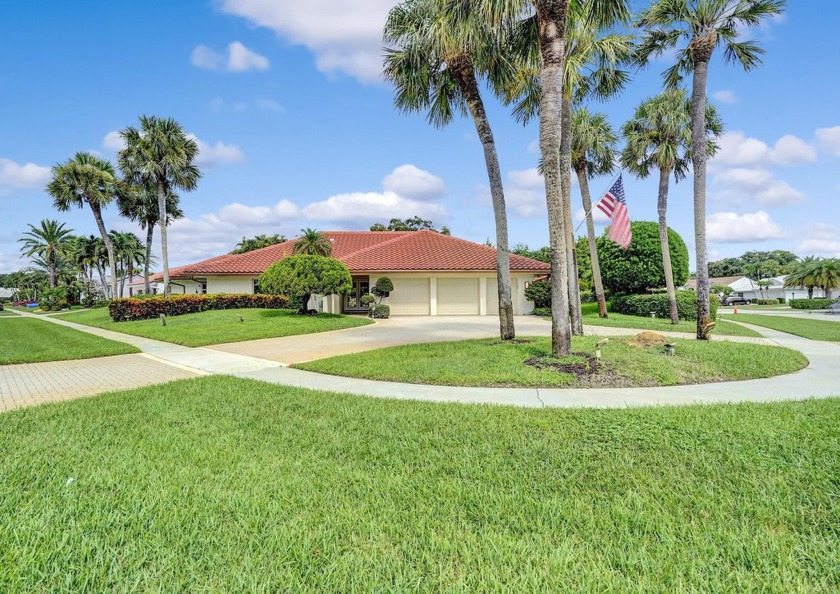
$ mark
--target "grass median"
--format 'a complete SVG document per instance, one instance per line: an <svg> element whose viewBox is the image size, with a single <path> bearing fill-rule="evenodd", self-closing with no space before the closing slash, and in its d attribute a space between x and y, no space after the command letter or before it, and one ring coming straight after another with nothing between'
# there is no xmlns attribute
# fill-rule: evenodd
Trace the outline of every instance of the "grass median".
<svg viewBox="0 0 840 594"><path fill-rule="evenodd" d="M609 327L629 328L659 332L680 332L690 334L696 334L696 321L681 320L678 324L672 324L668 318L655 318L627 315L608 311L608 319L598 317L597 304L593 303L587 303L582 306L583 323L587 325ZM718 323L712 334L732 336L761 337L760 334L750 329L734 324L724 323Z"/></svg>
<svg viewBox="0 0 840 594"><path fill-rule="evenodd" d="M46 321L30 318L17 317L19 319L4 319L0 328L0 365L82 359L140 352L135 348L126 344L102 338Z"/></svg>
<svg viewBox="0 0 840 594"><path fill-rule="evenodd" d="M837 322L821 320L815 320L798 317L790 317L779 315L753 315L740 313L736 315L726 315L725 319L747 323L772 329L792 334L813 340L824 341L840 342L840 315Z"/></svg>
<svg viewBox="0 0 840 594"><path fill-rule="evenodd" d="M328 314L321 314L314 316L303 316L289 310L245 309L216 310L178 316L167 317L165 326L157 319L117 322L112 321L106 308L99 308L63 315L63 320L191 347L337 330L366 325L372 323L368 318Z"/></svg>

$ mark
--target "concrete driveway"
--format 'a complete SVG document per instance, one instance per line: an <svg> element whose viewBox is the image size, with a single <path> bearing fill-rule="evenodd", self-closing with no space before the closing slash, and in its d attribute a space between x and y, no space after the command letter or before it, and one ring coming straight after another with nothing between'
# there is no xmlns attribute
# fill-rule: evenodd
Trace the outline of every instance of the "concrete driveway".
<svg viewBox="0 0 840 594"><path fill-rule="evenodd" d="M209 346L204 348L278 362L289 365L319 359L399 345L496 337L499 331L498 318L494 316L406 316L380 320L372 325L329 332L258 340ZM551 323L541 317L527 316L516 316L515 323L517 336L550 336ZM634 335L642 331L637 329L584 326L585 334L605 336ZM767 343L767 339L742 337L715 337L746 342ZM691 338L691 334L665 332L666 337Z"/></svg>

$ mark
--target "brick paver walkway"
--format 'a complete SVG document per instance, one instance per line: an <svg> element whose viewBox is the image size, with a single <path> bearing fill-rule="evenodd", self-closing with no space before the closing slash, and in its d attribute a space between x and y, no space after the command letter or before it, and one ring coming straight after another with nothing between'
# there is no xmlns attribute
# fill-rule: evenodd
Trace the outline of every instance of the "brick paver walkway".
<svg viewBox="0 0 840 594"><path fill-rule="evenodd" d="M165 363L143 354L128 354L93 359L10 365L0 366L0 412L26 406L70 399L108 391L134 388L181 379L197 377L199 373Z"/></svg>

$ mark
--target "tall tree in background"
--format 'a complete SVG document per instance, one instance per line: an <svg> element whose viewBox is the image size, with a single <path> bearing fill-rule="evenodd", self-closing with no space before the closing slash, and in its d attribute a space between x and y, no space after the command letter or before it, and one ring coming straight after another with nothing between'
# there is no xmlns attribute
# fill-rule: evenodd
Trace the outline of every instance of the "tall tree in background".
<svg viewBox="0 0 840 594"><path fill-rule="evenodd" d="M145 115L140 117L140 128L128 127L120 133L126 145L118 154L119 167L128 182L139 187L155 187L158 203L159 223L161 231L161 256L163 267L164 297L169 297L171 290L169 276L166 207L167 197L177 190L190 191L195 189L201 175L194 162L198 154L196 141L188 137L178 122L173 119Z"/></svg>
<svg viewBox="0 0 840 594"><path fill-rule="evenodd" d="M616 143L616 135L604 114L590 112L583 107L572 112L572 130L571 163L578 179L582 202L586 218L588 248L591 261L594 289L600 318L607 318L606 302L598 255L592 209L593 208L589 186L589 180L598 176L611 174L614 170L617 156Z"/></svg>
<svg viewBox="0 0 840 594"><path fill-rule="evenodd" d="M264 234L260 234L250 238L243 237L234 250L229 253L234 254L241 254L285 242L286 240L285 236L279 234L275 234L270 236Z"/></svg>
<svg viewBox="0 0 840 594"><path fill-rule="evenodd" d="M295 255L331 256L332 252L332 244L328 237L321 232L310 228L301 229L301 235L294 243L292 250Z"/></svg>
<svg viewBox="0 0 840 594"><path fill-rule="evenodd" d="M504 70L509 68L497 30L467 11L449 10L437 0L406 0L391 10L385 25L385 76L396 88L395 104L399 110L410 112L426 111L428 120L434 127L442 127L450 123L455 116L470 114L483 147L486 168L489 181L496 228L497 284L499 303L500 337L504 340L514 339L515 333L511 287L507 218L502 180L495 142L479 86L480 78L495 80L504 76Z"/></svg>
<svg viewBox="0 0 840 594"><path fill-rule="evenodd" d="M25 232L18 241L22 243L21 251L25 257L37 256L42 258L49 273L49 283L51 288L55 288L57 284L57 259L69 252L72 229L65 229L65 224L55 220L42 219L38 227L28 224L29 231Z"/></svg>
<svg viewBox="0 0 840 594"><path fill-rule="evenodd" d="M670 178L673 173L676 183L686 176L691 160L691 101L683 89L670 89L653 98L644 101L636 110L633 117L623 126L622 131L626 144L621 156L621 166L638 177L647 178L653 170L659 171L658 208L659 232L671 323L678 324L679 317L668 242L667 219L667 206ZM714 139L722 133L723 126L713 105L707 104L706 109L706 143L704 149L710 157L717 151L717 145Z"/></svg>
<svg viewBox="0 0 840 594"><path fill-rule="evenodd" d="M121 215L140 224L141 229L146 230L145 254L143 263L145 280L144 284L145 294L151 294L150 281L150 267L152 260L152 250L154 229L160 220L158 195L156 187L150 185L140 186L130 185L118 198L117 203ZM166 224L184 216L179 204L179 197L171 191L165 198L166 212Z"/></svg>
<svg viewBox="0 0 840 594"><path fill-rule="evenodd" d="M785 4L784 0L655 0L653 4L642 13L639 25L647 31L638 52L639 63L644 64L652 57L674 48L682 42L685 46L677 51L676 63L664 73L666 85L672 88L677 87L688 72L693 74L691 102L692 140L692 158L694 182L694 210L697 277L697 338L707 340L712 327L709 297L710 288L707 261L706 222L706 201L707 127L705 122L709 64L715 49L724 46L724 59L728 62L740 63L747 72L762 63L760 57L764 52L754 41L742 40L746 30L760 25L766 19L781 13Z"/></svg>
<svg viewBox="0 0 840 594"><path fill-rule="evenodd" d="M66 162L52 167L52 179L45 190L53 197L55 207L61 211L66 211L75 206L81 208L87 203L93 214L106 251L110 273L110 283L106 285L104 275L102 279L103 290L109 291L108 298L114 298L116 294L116 264L113 246L102 216L102 209L115 200L119 192L119 185L113 165L108 161L88 153L80 152Z"/></svg>

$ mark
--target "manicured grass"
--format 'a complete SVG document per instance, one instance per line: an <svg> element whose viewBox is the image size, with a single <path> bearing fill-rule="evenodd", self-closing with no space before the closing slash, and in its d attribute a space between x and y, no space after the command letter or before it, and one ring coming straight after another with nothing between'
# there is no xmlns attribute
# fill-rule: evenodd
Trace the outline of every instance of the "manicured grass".
<svg viewBox="0 0 840 594"><path fill-rule="evenodd" d="M0 317L5 316L15 316L16 314L15 312L7 309L3 309L5 310L0 310Z"/></svg>
<svg viewBox="0 0 840 594"><path fill-rule="evenodd" d="M23 317L3 320L0 329L0 365L9 364L67 360L98 357L139 352L136 348L125 344L105 339L45 321Z"/></svg>
<svg viewBox="0 0 840 594"><path fill-rule="evenodd" d="M840 399L779 403L607 410L543 410L392 401L314 392L216 376L0 414L0 590L4 592L527 592L835 592L840 588L837 478L840 474Z"/></svg>
<svg viewBox="0 0 840 594"><path fill-rule="evenodd" d="M143 320L117 323L112 321L105 307L64 315L63 320L104 328L110 330L193 347L258 339L336 330L365 325L372 323L368 318L325 314L314 316L302 316L288 310L240 309L210 311L167 318L167 326L163 327L159 319ZM246 320L241 323L239 316Z"/></svg>
<svg viewBox="0 0 840 594"><path fill-rule="evenodd" d="M328 374L409 383L466 386L601 387L661 386L759 378L793 372L807 366L807 360L801 353L779 347L730 342L705 342L677 339L676 356L664 356L662 348L653 347L645 348L632 343L630 338L613 338L602 349L603 358L597 374L579 377L550 368L539 369L523 362L535 357L552 363L550 339L533 337L522 343L502 343L496 339L485 339L400 346L302 363L294 367ZM599 337L573 337L573 352L592 354ZM568 362L579 362L581 357L573 357Z"/></svg>
<svg viewBox="0 0 840 594"><path fill-rule="evenodd" d="M798 317L789 317L778 315L752 315L740 313L736 315L728 315L724 318L769 328L815 340L826 341L840 341L840 319L836 322L821 320L806 319Z"/></svg>
<svg viewBox="0 0 840 594"><path fill-rule="evenodd" d="M596 303L588 303L582 305L583 317L583 323L587 325L626 328L633 328L641 330L650 330L658 332L682 332L696 334L696 321L680 321L677 325L671 324L669 319L642 317L610 312L607 319L599 318ZM750 329L727 323L718 323L712 334L735 336L761 337L761 335Z"/></svg>

